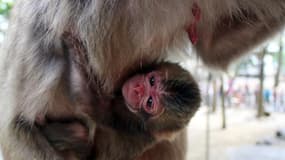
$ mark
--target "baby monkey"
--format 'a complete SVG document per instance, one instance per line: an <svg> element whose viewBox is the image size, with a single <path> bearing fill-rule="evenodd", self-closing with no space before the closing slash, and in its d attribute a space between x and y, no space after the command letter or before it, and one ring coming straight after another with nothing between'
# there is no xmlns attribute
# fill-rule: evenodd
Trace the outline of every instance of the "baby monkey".
<svg viewBox="0 0 285 160"><path fill-rule="evenodd" d="M93 118L96 123L96 131L94 140L95 144L88 142L88 129L81 123L75 120L67 122L51 122L41 127L44 134L53 147L58 151L68 153L72 152L80 159L113 160L131 160L142 154L147 148L162 140L166 140L180 131L185 127L193 115L196 111L200 104L200 95L198 87L190 73L176 64L164 62L162 63L154 64L141 68L129 77L114 94L113 98L108 98L107 103L105 98L93 97L94 101L91 107L93 107ZM88 157L83 156L88 151Z"/></svg>

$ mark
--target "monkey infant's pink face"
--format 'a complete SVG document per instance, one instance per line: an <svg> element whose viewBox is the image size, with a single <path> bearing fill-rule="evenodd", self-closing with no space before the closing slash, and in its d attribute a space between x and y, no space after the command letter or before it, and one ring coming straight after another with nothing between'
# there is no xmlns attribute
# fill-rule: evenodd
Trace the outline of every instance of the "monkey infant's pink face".
<svg viewBox="0 0 285 160"><path fill-rule="evenodd" d="M124 83L122 90L123 95L128 107L130 111L135 113L139 111L143 110L147 113L152 115L153 116L157 116L164 112L164 108L160 103L160 99L162 92L161 79L163 78L156 72L149 72L151 73L137 75L131 78Z"/></svg>

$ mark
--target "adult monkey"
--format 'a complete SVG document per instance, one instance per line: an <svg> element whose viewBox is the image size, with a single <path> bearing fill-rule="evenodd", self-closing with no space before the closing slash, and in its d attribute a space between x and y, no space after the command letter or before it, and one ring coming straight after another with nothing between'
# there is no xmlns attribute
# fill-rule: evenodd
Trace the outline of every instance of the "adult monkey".
<svg viewBox="0 0 285 160"><path fill-rule="evenodd" d="M107 93L111 93L113 89L125 75L125 70L141 63L148 63L158 59L163 60L167 55L168 49L182 47L188 43L186 36L187 30L200 58L209 65L225 67L229 62L274 33L284 25L285 13L285 1L281 0L195 0L166 0L148 1L90 0L83 1L57 0L18 0L12 18L11 26L1 59L1 81L0 110L2 114L0 122L1 128L1 135L0 142L6 159L60 159L33 125L37 115L48 113L60 114L62 108L70 103L64 98L64 89L65 67L68 62L61 42L63 33L68 31L78 36L86 47L89 63L88 67L103 81L103 90ZM167 148L164 144L159 144L144 154L142 158L149 157L153 158L161 153L173 153L163 159L182 159L183 155L178 150L178 158L174 147ZM183 136L179 136L174 141L169 143L175 145Z"/></svg>

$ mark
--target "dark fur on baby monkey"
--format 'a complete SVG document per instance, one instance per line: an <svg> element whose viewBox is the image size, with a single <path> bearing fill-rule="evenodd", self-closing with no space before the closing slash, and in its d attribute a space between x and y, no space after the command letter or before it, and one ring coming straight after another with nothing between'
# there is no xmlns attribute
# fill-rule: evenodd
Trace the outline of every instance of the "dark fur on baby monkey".
<svg viewBox="0 0 285 160"><path fill-rule="evenodd" d="M49 123L42 127L43 133L49 141L58 151L72 153L85 160L88 150L96 160L123 160L134 159L145 151L149 147L162 140L166 140L173 136L184 128L199 106L200 102L200 95L198 87L196 83L188 71L182 69L179 65L165 62L164 63L154 64L141 68L127 79L113 97L108 99L109 103L101 103L97 101L106 101L107 99L94 97L94 104L89 107L94 107L94 118L97 123L94 146L88 141L87 134L81 134L80 131L88 131L83 125L80 126L78 122L74 121L67 123L55 122ZM98 106L98 104L103 104L107 106ZM87 137L82 137L84 135Z"/></svg>

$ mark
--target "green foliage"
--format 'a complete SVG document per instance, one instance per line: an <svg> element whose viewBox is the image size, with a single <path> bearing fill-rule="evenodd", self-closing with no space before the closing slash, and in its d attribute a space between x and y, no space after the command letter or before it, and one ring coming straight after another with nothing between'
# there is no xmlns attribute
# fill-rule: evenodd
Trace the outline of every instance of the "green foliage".
<svg viewBox="0 0 285 160"><path fill-rule="evenodd" d="M7 17L8 17L11 9L13 5L13 0L0 0L0 15Z"/></svg>

